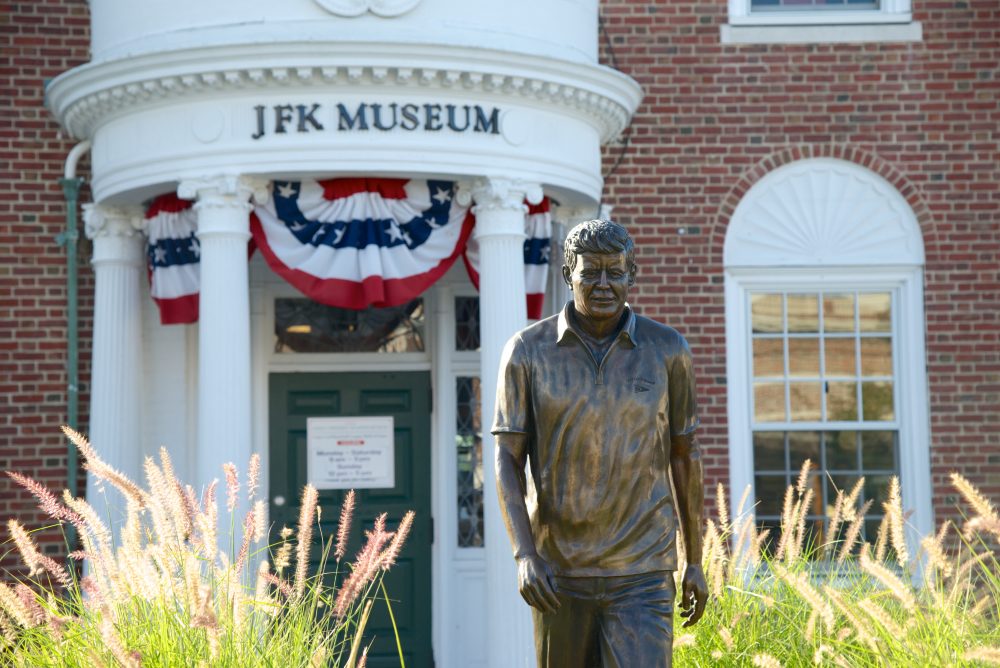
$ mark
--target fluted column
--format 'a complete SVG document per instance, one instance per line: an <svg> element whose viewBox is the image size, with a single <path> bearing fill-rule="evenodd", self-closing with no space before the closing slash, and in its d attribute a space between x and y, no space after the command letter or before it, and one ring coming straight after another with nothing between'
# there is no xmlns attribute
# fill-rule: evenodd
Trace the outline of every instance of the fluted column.
<svg viewBox="0 0 1000 668"><path fill-rule="evenodd" d="M495 482L494 440L489 431L494 410L497 380L501 354L506 341L527 324L523 259L526 207L523 201L540 202L543 194L540 185L507 179L489 178L477 180L468 191L475 202L476 225L474 233L479 244L479 262L480 324L484 484L484 518L487 590L488 665L492 668L505 668L534 665L533 639L529 609L518 593L515 562L500 512Z"/></svg>
<svg viewBox="0 0 1000 668"><path fill-rule="evenodd" d="M89 437L102 459L134 480L142 480L140 418L142 358L140 282L144 263L142 225L143 217L141 208L91 204L84 206L85 233L93 242L92 264L95 272L95 292ZM88 476L87 498L101 514L119 523L124 515L124 500L118 493L108 488L102 496L92 476Z"/></svg>
<svg viewBox="0 0 1000 668"><path fill-rule="evenodd" d="M245 471L252 451L251 432L251 392L248 254L250 199L253 194L260 199L265 196L265 182L254 178L234 176L220 176L181 182L178 188L179 197L196 200L197 236L200 248L200 273L197 444L195 459L196 479L201 486L223 476L222 464L232 461L241 472ZM237 511L246 512L245 502ZM223 538L223 548L229 550Z"/></svg>

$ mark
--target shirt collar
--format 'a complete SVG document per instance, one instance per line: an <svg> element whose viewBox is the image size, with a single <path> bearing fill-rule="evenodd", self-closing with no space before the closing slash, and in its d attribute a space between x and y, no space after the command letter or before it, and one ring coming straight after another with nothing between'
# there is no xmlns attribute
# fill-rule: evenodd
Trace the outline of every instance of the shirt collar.
<svg viewBox="0 0 1000 668"><path fill-rule="evenodd" d="M557 324L557 343L561 345L565 344L568 333L572 334L582 341L583 337L574 324L570 314L573 308L573 302L569 300L558 315ZM624 324L618 332L616 338L621 340L633 348L637 345L635 340L636 318L635 313L627 302L625 308L626 319Z"/></svg>

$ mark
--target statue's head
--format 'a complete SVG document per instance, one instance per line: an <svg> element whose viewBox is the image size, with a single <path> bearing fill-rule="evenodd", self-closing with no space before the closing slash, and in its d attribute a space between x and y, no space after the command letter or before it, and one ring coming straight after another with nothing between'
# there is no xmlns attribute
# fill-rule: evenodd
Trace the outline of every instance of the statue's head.
<svg viewBox="0 0 1000 668"><path fill-rule="evenodd" d="M564 265L562 269L564 279L572 289L575 309L579 316L594 319L619 318L624 310L629 288L634 284L637 270L634 258L634 242L624 227L609 220L591 220L579 224L570 230L564 244Z"/></svg>

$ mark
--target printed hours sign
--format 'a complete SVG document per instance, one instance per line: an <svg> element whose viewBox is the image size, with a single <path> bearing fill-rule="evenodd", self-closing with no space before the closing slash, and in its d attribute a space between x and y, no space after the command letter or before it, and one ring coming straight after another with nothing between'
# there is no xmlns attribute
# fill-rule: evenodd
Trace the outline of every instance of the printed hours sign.
<svg viewBox="0 0 1000 668"><path fill-rule="evenodd" d="M394 418L390 416L372 417L311 417L307 419L307 481L319 490L349 489L391 488L395 486L394 454Z"/></svg>

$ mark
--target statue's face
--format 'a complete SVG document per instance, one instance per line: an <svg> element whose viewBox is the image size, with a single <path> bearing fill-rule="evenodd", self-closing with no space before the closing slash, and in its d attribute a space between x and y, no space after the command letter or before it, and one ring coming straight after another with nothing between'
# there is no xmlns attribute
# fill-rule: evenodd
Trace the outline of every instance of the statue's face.
<svg viewBox="0 0 1000 668"><path fill-rule="evenodd" d="M616 319L620 317L624 309L629 288L634 282L636 265L627 266L625 252L615 254L597 253L581 253L576 256L576 263L574 267L563 266L564 279L571 285L576 313L582 317L595 320Z"/></svg>

